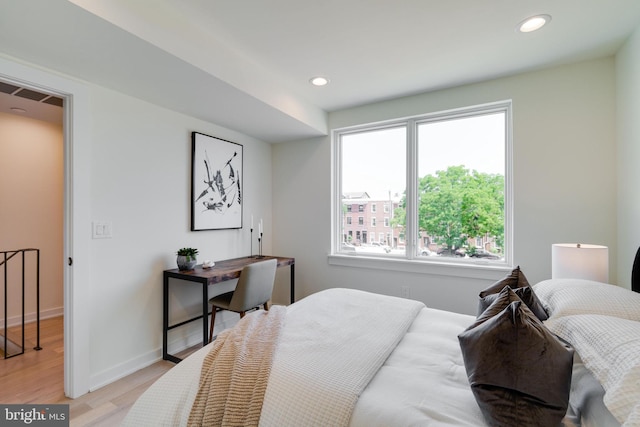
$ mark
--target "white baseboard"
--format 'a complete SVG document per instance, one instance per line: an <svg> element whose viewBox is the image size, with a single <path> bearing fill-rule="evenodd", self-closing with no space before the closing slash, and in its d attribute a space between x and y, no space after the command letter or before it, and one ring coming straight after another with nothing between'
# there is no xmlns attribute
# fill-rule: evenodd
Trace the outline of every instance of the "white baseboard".
<svg viewBox="0 0 640 427"><path fill-rule="evenodd" d="M89 384L90 383L89 392L92 392L98 389L133 373L162 359L162 349L157 349L129 360L125 362L91 376Z"/></svg>
<svg viewBox="0 0 640 427"><path fill-rule="evenodd" d="M63 307L58 307L40 311L40 320L61 316L65 313ZM7 327L18 326L22 324L22 315L12 316L7 318ZM31 313L25 313L25 324L29 323L36 322L37 318L37 312L33 312ZM0 328L4 328L4 316L0 320Z"/></svg>
<svg viewBox="0 0 640 427"><path fill-rule="evenodd" d="M91 376L89 392L92 392L111 383L123 378L155 363L162 360L162 347L157 349L136 357ZM168 350L169 354L176 354L184 350L199 344L202 342L202 329L198 327L192 326L182 336L175 338L168 343ZM213 334L217 334L223 330L233 326L240 320L237 314L229 312L225 312L216 317L216 326Z"/></svg>

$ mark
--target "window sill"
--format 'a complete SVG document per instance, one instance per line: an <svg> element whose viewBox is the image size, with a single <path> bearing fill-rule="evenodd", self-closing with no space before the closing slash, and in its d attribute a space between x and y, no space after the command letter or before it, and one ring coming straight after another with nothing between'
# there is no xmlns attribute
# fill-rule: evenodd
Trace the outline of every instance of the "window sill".
<svg viewBox="0 0 640 427"><path fill-rule="evenodd" d="M328 259L329 265L345 266L348 267L373 269L444 276L477 279L498 280L504 277L505 273L510 273L513 268L503 263L490 263L486 261L478 261L466 263L439 261L413 260L402 258L380 257L372 256L337 254L329 254Z"/></svg>

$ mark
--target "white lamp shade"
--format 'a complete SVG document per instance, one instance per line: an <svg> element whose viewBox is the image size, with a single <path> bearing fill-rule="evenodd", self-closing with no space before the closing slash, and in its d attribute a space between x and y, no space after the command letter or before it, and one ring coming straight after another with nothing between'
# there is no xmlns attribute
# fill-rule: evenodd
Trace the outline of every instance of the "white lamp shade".
<svg viewBox="0 0 640 427"><path fill-rule="evenodd" d="M599 245L568 243L552 244L552 278L563 278L584 279L607 283L609 279L608 252L608 247Z"/></svg>

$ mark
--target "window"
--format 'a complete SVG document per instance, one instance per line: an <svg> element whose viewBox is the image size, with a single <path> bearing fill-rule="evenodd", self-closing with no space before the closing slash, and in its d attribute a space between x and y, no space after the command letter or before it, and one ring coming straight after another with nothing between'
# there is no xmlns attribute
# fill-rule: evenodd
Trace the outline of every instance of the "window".
<svg viewBox="0 0 640 427"><path fill-rule="evenodd" d="M364 205L359 205L358 208L358 212L364 212Z"/></svg>
<svg viewBox="0 0 640 427"><path fill-rule="evenodd" d="M335 183L334 189L335 225L339 228L343 222L340 217L343 213L341 194L360 192L367 195L373 214L376 204L382 204L384 215L381 219L390 230L379 234L379 241L391 246L391 252L376 256L416 259L422 262L443 261L458 263L506 263L510 258L512 223L510 219L511 143L511 101L490 104L442 112L382 123L333 130ZM494 253L497 257L475 257L478 242L482 242L482 249ZM420 256L422 248L428 243L433 251L440 254L439 258ZM333 236L343 236L342 229L333 229ZM340 253L340 242L335 242L333 253ZM371 227L376 226L376 217L371 217Z"/></svg>
<svg viewBox="0 0 640 427"><path fill-rule="evenodd" d="M352 212L352 207L349 203L347 206L346 204L346 208L347 212Z"/></svg>
<svg viewBox="0 0 640 427"><path fill-rule="evenodd" d="M371 206L371 211L372 213L376 213L377 211L377 207L376 203L372 203Z"/></svg>
<svg viewBox="0 0 640 427"><path fill-rule="evenodd" d="M363 226L364 224L364 217L358 217L358 225Z"/></svg>
<svg viewBox="0 0 640 427"><path fill-rule="evenodd" d="M352 223L352 217L348 216L347 218L346 216L346 221L347 225L351 225Z"/></svg>

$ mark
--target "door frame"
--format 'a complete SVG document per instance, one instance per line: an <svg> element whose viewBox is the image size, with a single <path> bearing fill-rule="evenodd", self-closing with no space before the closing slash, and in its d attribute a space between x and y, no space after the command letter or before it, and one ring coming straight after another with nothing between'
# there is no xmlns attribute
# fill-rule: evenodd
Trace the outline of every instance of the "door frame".
<svg viewBox="0 0 640 427"><path fill-rule="evenodd" d="M64 203L63 250L65 267L63 271L64 353L64 392L67 397L76 398L90 391L90 323L91 319L90 234L91 227L90 214L90 181L91 147L89 89L85 84L5 57L0 57L0 79L39 91L56 95L64 99L63 131L64 139ZM69 265L67 260L73 260L73 264Z"/></svg>

